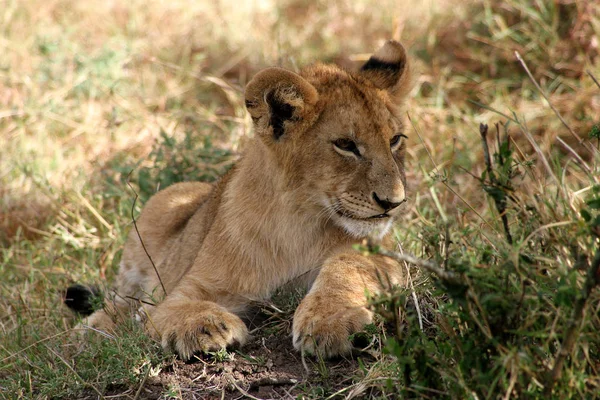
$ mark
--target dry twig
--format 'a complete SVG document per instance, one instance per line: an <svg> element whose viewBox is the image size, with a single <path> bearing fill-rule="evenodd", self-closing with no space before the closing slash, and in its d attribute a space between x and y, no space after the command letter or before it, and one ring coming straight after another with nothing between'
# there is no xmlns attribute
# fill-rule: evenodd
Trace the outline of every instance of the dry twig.
<svg viewBox="0 0 600 400"><path fill-rule="evenodd" d="M488 174L488 178L492 186L497 188L502 191L504 197L500 198L497 196L491 196L500 215L503 225L506 237L509 244L513 245L513 240L510 232L507 214L506 211L506 199L505 186L496 177L493 170L489 149L487 141L488 125L486 124L480 124L480 132L484 154L484 158ZM499 132L498 124L495 125L498 132ZM485 185L483 178L480 182ZM503 163L502 158L500 163Z"/></svg>
<svg viewBox="0 0 600 400"><path fill-rule="evenodd" d="M587 73L599 88L600 88L600 83L591 72L590 70L585 71L587 72Z"/></svg>
<svg viewBox="0 0 600 400"><path fill-rule="evenodd" d="M450 284L465 285L464 279L454 272L443 269L437 264L433 262L421 259L409 254L394 252L379 248L378 253L385 256L392 258L400 262L407 262L424 269L436 275L442 280Z"/></svg>

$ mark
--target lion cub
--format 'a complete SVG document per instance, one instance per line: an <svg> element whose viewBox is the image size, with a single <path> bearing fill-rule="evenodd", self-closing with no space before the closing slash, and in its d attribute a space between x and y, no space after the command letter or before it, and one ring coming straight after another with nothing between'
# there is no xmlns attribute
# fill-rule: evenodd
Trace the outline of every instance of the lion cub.
<svg viewBox="0 0 600 400"><path fill-rule="evenodd" d="M251 302L268 298L276 289L292 279L302 276L316 276L309 292L296 310L293 325L293 344L296 349L329 357L347 353L353 348L348 336L372 321L372 312L367 309L365 292L378 293L383 276L393 283L402 283L401 266L381 256L366 257L352 250L353 244L368 236L386 236L406 200L404 163L405 149L402 107L410 88L410 68L405 50L399 42L389 41L356 72L350 72L333 65L316 64L303 69L299 74L280 68L268 68L258 73L247 85L245 96L246 106L254 122L255 135L237 164L215 185L197 182L175 184L159 192L148 201L137 222L139 233L132 229L124 249L113 300L84 320L83 324L109 331L132 309L142 306L146 330L161 342L164 348L187 360L198 352L212 351L232 345L242 345L248 340L248 329L239 316ZM86 297L74 298L67 293L67 303L73 308ZM156 272L142 245L140 236L156 267Z"/></svg>

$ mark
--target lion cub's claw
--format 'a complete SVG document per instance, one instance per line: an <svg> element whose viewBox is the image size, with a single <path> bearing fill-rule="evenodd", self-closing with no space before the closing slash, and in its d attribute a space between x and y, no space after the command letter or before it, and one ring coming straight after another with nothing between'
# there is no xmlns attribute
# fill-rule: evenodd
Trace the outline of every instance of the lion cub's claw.
<svg viewBox="0 0 600 400"><path fill-rule="evenodd" d="M300 305L296 311L293 324L293 344L297 350L311 354L317 354L327 358L349 354L353 347L350 339L350 335L359 331L373 320L373 313L363 306L350 306L317 301L308 296Z"/></svg>

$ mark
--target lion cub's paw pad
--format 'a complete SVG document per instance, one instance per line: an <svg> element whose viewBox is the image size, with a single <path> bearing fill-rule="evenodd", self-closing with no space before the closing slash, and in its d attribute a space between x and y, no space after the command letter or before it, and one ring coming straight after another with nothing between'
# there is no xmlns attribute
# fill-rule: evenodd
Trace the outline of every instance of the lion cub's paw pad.
<svg viewBox="0 0 600 400"><path fill-rule="evenodd" d="M326 358L349 354L352 350L353 346L349 336L359 331L366 325L373 321L373 313L364 307L357 307L340 307L334 312L327 313L313 312L307 307L299 308L294 318L293 329L293 344L297 350L311 354L317 354Z"/></svg>

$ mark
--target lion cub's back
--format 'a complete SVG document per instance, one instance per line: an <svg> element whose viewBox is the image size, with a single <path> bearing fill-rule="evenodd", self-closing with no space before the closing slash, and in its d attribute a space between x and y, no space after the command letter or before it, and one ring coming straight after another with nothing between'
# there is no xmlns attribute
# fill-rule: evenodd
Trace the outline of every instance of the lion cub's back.
<svg viewBox="0 0 600 400"><path fill-rule="evenodd" d="M172 185L160 191L150 198L144 206L140 216L137 220L137 226L139 233L132 227L124 249L120 273L120 291L123 295L136 292L135 286L154 286L149 280L154 280L155 272L142 246L139 238L141 237L147 250L156 266L161 270L165 267L164 262L171 252L170 250L189 220L208 198L213 188L211 184L200 182L185 182ZM170 271L161 271L161 278L163 272L167 274L163 278L169 280Z"/></svg>
<svg viewBox="0 0 600 400"><path fill-rule="evenodd" d="M172 185L158 192L150 198L143 208L137 223L141 234L143 233L144 241L158 239L157 246L167 238L179 233L191 217L205 201L212 190L213 186L210 184L202 182L185 182Z"/></svg>

